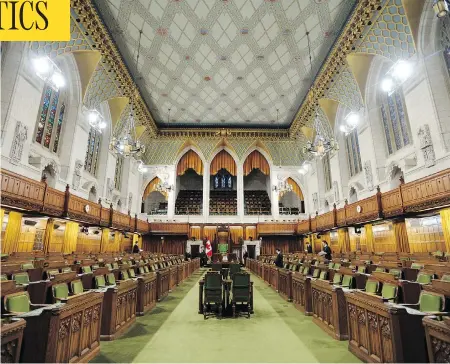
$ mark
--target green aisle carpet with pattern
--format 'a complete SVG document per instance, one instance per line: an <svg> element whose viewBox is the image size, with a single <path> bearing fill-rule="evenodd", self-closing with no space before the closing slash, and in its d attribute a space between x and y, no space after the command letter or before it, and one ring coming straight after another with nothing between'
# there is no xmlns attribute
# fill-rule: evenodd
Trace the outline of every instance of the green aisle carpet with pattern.
<svg viewBox="0 0 450 364"><path fill-rule="evenodd" d="M203 268L175 289L149 313L142 317L138 317L136 324L124 335L112 342L101 342L101 353L91 362L98 362L197 363L258 363L345 362L360 362L347 348L348 341L339 342L331 338L312 322L311 318L305 316L294 308L292 304L285 301L270 287L258 277L251 275L254 282L254 315L249 319L242 317L236 319L228 318L220 320L213 317L206 320L198 312L198 282L205 272Z"/></svg>

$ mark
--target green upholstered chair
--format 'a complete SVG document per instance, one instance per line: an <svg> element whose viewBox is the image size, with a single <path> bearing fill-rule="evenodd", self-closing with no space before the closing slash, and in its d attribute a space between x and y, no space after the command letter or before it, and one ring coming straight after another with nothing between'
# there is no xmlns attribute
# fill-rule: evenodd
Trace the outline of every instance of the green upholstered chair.
<svg viewBox="0 0 450 364"><path fill-rule="evenodd" d="M288 263L284 263L283 266L284 269L288 269L289 265Z"/></svg>
<svg viewBox="0 0 450 364"><path fill-rule="evenodd" d="M385 283L384 285L383 283L381 294L382 298L389 301L395 301L397 297L398 289L399 288L395 285L387 283Z"/></svg>
<svg viewBox="0 0 450 364"><path fill-rule="evenodd" d="M149 273L150 271L148 267L149 266L144 266L144 271L145 273Z"/></svg>
<svg viewBox="0 0 450 364"><path fill-rule="evenodd" d="M314 266L318 266L319 265L319 261L316 260L314 263Z"/></svg>
<svg viewBox="0 0 450 364"><path fill-rule="evenodd" d="M219 318L222 314L222 275L218 272L212 271L205 274L204 294L203 307L204 319L213 312L209 309L214 305L218 311Z"/></svg>
<svg viewBox="0 0 450 364"><path fill-rule="evenodd" d="M419 302L419 310L423 312L436 313L443 312L444 308L445 301L443 296L422 291L420 295Z"/></svg>
<svg viewBox="0 0 450 364"><path fill-rule="evenodd" d="M70 283L72 294L75 295L80 294L84 292L84 288L82 284L81 280L73 280L75 281L71 281Z"/></svg>
<svg viewBox="0 0 450 364"><path fill-rule="evenodd" d="M233 275L240 272L241 270L240 265L238 264L230 264L229 269L229 275L231 279Z"/></svg>
<svg viewBox="0 0 450 364"><path fill-rule="evenodd" d="M353 280L353 276L349 275L344 275L341 286L347 288L352 288L354 279Z"/></svg>
<svg viewBox="0 0 450 364"><path fill-rule="evenodd" d="M318 278L320 275L320 270L317 268L315 268L312 275L313 278Z"/></svg>
<svg viewBox="0 0 450 364"><path fill-rule="evenodd" d="M81 267L82 273L92 273L92 269L91 266L83 266Z"/></svg>
<svg viewBox="0 0 450 364"><path fill-rule="evenodd" d="M28 292L19 292L21 293L16 293L9 295L4 296L4 306L6 311L13 314L19 314L29 312L31 309L31 305L29 296Z"/></svg>
<svg viewBox="0 0 450 364"><path fill-rule="evenodd" d="M145 272L145 271L143 266L141 266L137 269L139 270L139 274L144 274Z"/></svg>
<svg viewBox="0 0 450 364"><path fill-rule="evenodd" d="M59 274L59 273L58 269L50 269L48 270L47 271L47 276L52 276L52 277L58 274Z"/></svg>
<svg viewBox="0 0 450 364"><path fill-rule="evenodd" d="M0 281L7 281L8 279L7 275L5 274L1 274L0 277Z"/></svg>
<svg viewBox="0 0 450 364"><path fill-rule="evenodd" d="M341 265L340 263L334 263L333 269L337 270L340 269Z"/></svg>
<svg viewBox="0 0 450 364"><path fill-rule="evenodd" d="M342 280L342 274L338 273L335 273L333 279L333 284L336 285L340 285Z"/></svg>
<svg viewBox="0 0 450 364"><path fill-rule="evenodd" d="M291 271L294 272L297 270L297 266L299 265L295 264L292 264L290 268Z"/></svg>
<svg viewBox="0 0 450 364"><path fill-rule="evenodd" d="M130 278L127 270L122 270L121 273L122 280L126 280Z"/></svg>
<svg viewBox="0 0 450 364"><path fill-rule="evenodd" d="M419 273L417 277L416 282L420 283L421 284L430 284L433 277L433 275L432 274L420 273Z"/></svg>
<svg viewBox="0 0 450 364"><path fill-rule="evenodd" d="M115 262L112 264L112 268L115 269L119 269L119 266L117 262Z"/></svg>
<svg viewBox="0 0 450 364"><path fill-rule="evenodd" d="M113 273L108 273L106 276L106 281L108 285L115 285L116 283L115 277Z"/></svg>
<svg viewBox="0 0 450 364"><path fill-rule="evenodd" d="M102 275L97 275L99 276L95 276L95 280L96 288L104 288L106 286L105 277Z"/></svg>
<svg viewBox="0 0 450 364"><path fill-rule="evenodd" d="M217 272L221 272L222 266L222 264L220 263L212 263L211 268L211 270Z"/></svg>
<svg viewBox="0 0 450 364"><path fill-rule="evenodd" d="M113 268L112 269L112 264L110 263L106 263L105 266L108 270L112 270Z"/></svg>
<svg viewBox="0 0 450 364"><path fill-rule="evenodd" d="M366 267L364 266L358 266L357 272L360 273L366 273Z"/></svg>
<svg viewBox="0 0 450 364"><path fill-rule="evenodd" d="M34 269L34 266L32 262L27 263L21 264L21 269L23 270Z"/></svg>
<svg viewBox="0 0 450 364"><path fill-rule="evenodd" d="M129 268L131 269L128 269L129 277L132 278L136 278L136 274L133 268Z"/></svg>
<svg viewBox="0 0 450 364"><path fill-rule="evenodd" d="M450 282L450 274L444 274L441 279L443 281Z"/></svg>
<svg viewBox="0 0 450 364"><path fill-rule="evenodd" d="M386 272L386 269L382 267L377 267L375 270L375 272L382 272L382 273Z"/></svg>
<svg viewBox="0 0 450 364"><path fill-rule="evenodd" d="M27 272L20 272L12 275L12 280L13 280L19 285L24 285L29 284L29 277Z"/></svg>
<svg viewBox="0 0 450 364"><path fill-rule="evenodd" d="M366 283L365 288L365 292L368 293L373 294L377 294L379 289L379 282L377 281L371 280L367 280Z"/></svg>
<svg viewBox="0 0 450 364"><path fill-rule="evenodd" d="M246 304L247 306L246 314L249 319L251 309L250 305L251 301L250 282L250 275L246 273L237 273L233 275L232 281L233 279L232 288L232 301L233 317L236 317L236 304L240 303L241 304Z"/></svg>
<svg viewBox="0 0 450 364"><path fill-rule="evenodd" d="M393 268L389 270L389 273L393 275L396 278L400 279L402 275L402 271L401 270L396 268Z"/></svg>
<svg viewBox="0 0 450 364"><path fill-rule="evenodd" d="M57 284L52 286L52 290L53 296L55 302L58 302L63 299L67 299L69 295L69 289L67 284L65 283L60 283L62 284Z"/></svg>
<svg viewBox="0 0 450 364"><path fill-rule="evenodd" d="M322 280L327 280L327 272L328 271L324 270L320 272L319 279Z"/></svg>
<svg viewBox="0 0 450 364"><path fill-rule="evenodd" d="M71 267L63 267L62 269L62 273L67 273L72 272L72 271Z"/></svg>
<svg viewBox="0 0 450 364"><path fill-rule="evenodd" d="M412 263L411 266L412 269L423 269L423 264L417 263Z"/></svg>
<svg viewBox="0 0 450 364"><path fill-rule="evenodd" d="M328 268L331 269L335 268L334 267L334 263L333 262L329 262L328 264Z"/></svg>
<svg viewBox="0 0 450 364"><path fill-rule="evenodd" d="M98 269L99 269L99 264L95 264L93 265L92 266L92 270L94 271Z"/></svg>
<svg viewBox="0 0 450 364"><path fill-rule="evenodd" d="M309 267L305 266L303 269L302 273L304 274L302 275L308 275L309 273Z"/></svg>

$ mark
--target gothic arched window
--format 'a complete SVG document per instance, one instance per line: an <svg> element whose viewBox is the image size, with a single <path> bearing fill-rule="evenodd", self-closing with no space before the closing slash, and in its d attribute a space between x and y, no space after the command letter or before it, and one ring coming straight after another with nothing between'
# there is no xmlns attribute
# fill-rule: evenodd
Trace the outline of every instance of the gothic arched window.
<svg viewBox="0 0 450 364"><path fill-rule="evenodd" d="M330 163L330 158L328 152L323 158L322 160L324 177L325 183L325 191L327 191L331 190L332 186L331 170Z"/></svg>
<svg viewBox="0 0 450 364"><path fill-rule="evenodd" d="M91 174L95 176L97 169L98 161L100 153L101 133L95 129L91 127L88 138L88 144L85 158L85 162L84 169Z"/></svg>
<svg viewBox="0 0 450 364"><path fill-rule="evenodd" d="M35 141L56 154L60 143L62 127L64 122L64 117L66 106L63 100L64 98L61 91L56 91L48 85L45 85L39 115L38 117Z"/></svg>
<svg viewBox="0 0 450 364"><path fill-rule="evenodd" d="M390 95L383 93L382 98L381 113L383 125L385 133L388 154L392 154L411 143L409 123L401 89L395 91Z"/></svg>
<svg viewBox="0 0 450 364"><path fill-rule="evenodd" d="M124 158L122 156L118 155L116 160L115 171L115 189L120 190L121 188L122 176L123 162Z"/></svg>
<svg viewBox="0 0 450 364"><path fill-rule="evenodd" d="M354 176L362 171L362 165L361 161L359 144L358 135L356 130L354 130L345 137L345 143L350 176Z"/></svg>

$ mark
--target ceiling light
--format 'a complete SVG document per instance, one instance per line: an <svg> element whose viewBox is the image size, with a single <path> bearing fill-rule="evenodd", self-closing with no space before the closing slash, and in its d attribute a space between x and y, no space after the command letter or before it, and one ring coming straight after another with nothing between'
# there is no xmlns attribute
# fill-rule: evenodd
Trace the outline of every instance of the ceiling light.
<svg viewBox="0 0 450 364"><path fill-rule="evenodd" d="M65 80L61 73L57 72L52 75L51 80L55 86L59 89L64 87L65 85Z"/></svg>
<svg viewBox="0 0 450 364"><path fill-rule="evenodd" d="M435 0L433 4L433 8L437 17L440 18L442 18L446 16L449 12L449 6L446 0Z"/></svg>
<svg viewBox="0 0 450 364"><path fill-rule="evenodd" d="M392 92L392 91L394 87L394 83L392 79L391 78L387 78L383 80L381 84L381 87L383 91L388 93Z"/></svg>
<svg viewBox="0 0 450 364"><path fill-rule="evenodd" d="M346 121L349 126L356 126L358 124L359 120L359 115L357 113L353 112L352 112L346 116Z"/></svg>
<svg viewBox="0 0 450 364"><path fill-rule="evenodd" d="M51 65L47 57L42 57L40 58L34 59L32 62L36 72L37 72L43 75L49 73L51 69Z"/></svg>
<svg viewBox="0 0 450 364"><path fill-rule="evenodd" d="M399 60L394 66L393 72L396 77L397 78L402 82L406 81L411 75L412 73L412 67L411 63L403 60Z"/></svg>

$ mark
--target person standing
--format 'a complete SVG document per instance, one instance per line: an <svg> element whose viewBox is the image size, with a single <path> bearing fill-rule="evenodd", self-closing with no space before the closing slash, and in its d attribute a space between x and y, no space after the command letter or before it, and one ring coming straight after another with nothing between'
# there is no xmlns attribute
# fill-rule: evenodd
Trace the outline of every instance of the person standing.
<svg viewBox="0 0 450 364"><path fill-rule="evenodd" d="M276 250L277 256L274 263L277 267L282 268L283 266L283 256L280 249L278 247Z"/></svg>
<svg viewBox="0 0 450 364"><path fill-rule="evenodd" d="M330 260L332 259L331 253L331 249L326 241L322 241L322 247L323 245L322 252L324 254L320 254L325 256L325 259Z"/></svg>
<svg viewBox="0 0 450 364"><path fill-rule="evenodd" d="M244 262L244 266L246 266L246 261L249 255L247 250L246 250L243 256Z"/></svg>
<svg viewBox="0 0 450 364"><path fill-rule="evenodd" d="M312 254L313 250L312 252L312 244L311 246L310 242L307 242L306 248L306 252L309 254Z"/></svg>
<svg viewBox="0 0 450 364"><path fill-rule="evenodd" d="M140 249L138 245L138 243L136 240L134 247L133 245L132 253L134 253L135 254L140 252Z"/></svg>

